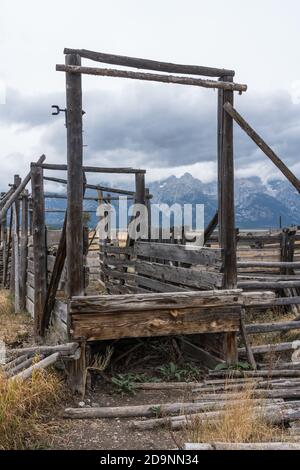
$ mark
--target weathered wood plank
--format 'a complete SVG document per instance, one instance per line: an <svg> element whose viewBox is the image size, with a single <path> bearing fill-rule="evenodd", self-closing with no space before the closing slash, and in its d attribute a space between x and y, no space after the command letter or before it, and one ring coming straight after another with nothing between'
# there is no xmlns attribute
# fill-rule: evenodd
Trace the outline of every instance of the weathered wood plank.
<svg viewBox="0 0 300 470"><path fill-rule="evenodd" d="M27 272L27 285L31 286L33 288L35 287L34 278L34 274L30 273L32 272Z"/></svg>
<svg viewBox="0 0 300 470"><path fill-rule="evenodd" d="M69 303L69 310L70 314L79 313L100 313L130 312L148 310L181 309L201 307L211 307L234 306L242 304L241 290L229 290L225 291L219 290L208 291L179 292L175 297L173 293L155 293L115 296L108 296L104 295L94 296L77 296L72 297Z"/></svg>
<svg viewBox="0 0 300 470"><path fill-rule="evenodd" d="M300 262L276 262L256 261L240 261L236 264L239 268L260 267L266 268L270 267L281 268L289 268L296 269L296 268L300 269Z"/></svg>
<svg viewBox="0 0 300 470"><path fill-rule="evenodd" d="M171 261L180 262L196 265L198 264L208 266L215 265L222 266L222 249L215 249L204 247L197 247L190 245L168 244L152 242L136 242L134 246L134 254L138 256L151 257L153 258L164 259Z"/></svg>
<svg viewBox="0 0 300 470"><path fill-rule="evenodd" d="M28 261L28 272L32 273L34 276L35 271L34 266L34 261L30 259Z"/></svg>
<svg viewBox="0 0 300 470"><path fill-rule="evenodd" d="M224 275L221 273L205 270L195 269L188 269L180 267L164 265L161 265L157 263L151 263L146 261L136 260L136 272L139 274L146 275L167 282L171 282L201 289L206 288L213 288L217 287L221 288L223 285Z"/></svg>
<svg viewBox="0 0 300 470"><path fill-rule="evenodd" d="M99 246L100 253L120 254L121 255L132 255L133 253L133 248L131 247L124 247L109 245L108 244L106 245L100 243Z"/></svg>
<svg viewBox="0 0 300 470"><path fill-rule="evenodd" d="M142 286L152 290L152 291L157 292L163 293L176 292L184 292L192 289L188 287L183 287L160 281L156 279L151 279L151 278L140 275L136 275L135 281L138 286Z"/></svg>
<svg viewBox="0 0 300 470"><path fill-rule="evenodd" d="M26 300L26 308L27 312L31 315L32 318L34 318L35 309L34 308L34 304L28 297L27 295Z"/></svg>
<svg viewBox="0 0 300 470"><path fill-rule="evenodd" d="M35 300L35 289L29 285L27 284L26 288L26 292L27 298L29 298L33 303Z"/></svg>
<svg viewBox="0 0 300 470"><path fill-rule="evenodd" d="M275 289L275 290L288 288L295 287L300 287L300 280L298 279L297 279L293 281L292 280L288 281L262 281L264 280L259 281L255 280L256 281L238 281L238 288L247 289Z"/></svg>
<svg viewBox="0 0 300 470"><path fill-rule="evenodd" d="M165 336L165 335L206 333L238 331L239 327L240 313L240 306L228 306L230 307L194 308L188 308L180 310L148 310L131 313L119 313L118 315L106 314L96 315L88 314L84 315L78 314L73 314L71 332L73 338L85 338L90 341L131 337Z"/></svg>
<svg viewBox="0 0 300 470"><path fill-rule="evenodd" d="M105 259L105 266L110 266L108 267L115 266L119 268L122 267L135 267L135 261L126 259L120 259L113 256L107 256ZM89 259L88 261L88 265L93 267L94 266L98 266L103 265L103 261L98 259L98 256L97 259L93 260L93 262L92 263Z"/></svg>
<svg viewBox="0 0 300 470"><path fill-rule="evenodd" d="M242 295L242 301L244 306L247 307L263 305L267 306L272 305L277 301L275 292L271 291L260 291L256 292L254 291L252 292L243 292Z"/></svg>
<svg viewBox="0 0 300 470"><path fill-rule="evenodd" d="M263 333L281 331L289 331L295 329L300 329L300 321L291 321L287 322L283 322L261 323L255 323L246 325L246 330L248 334L252 334Z"/></svg>
<svg viewBox="0 0 300 470"><path fill-rule="evenodd" d="M68 335L68 330L67 305L66 303L56 299L52 312L51 319L51 331L55 331L56 336L58 336L61 341L67 341Z"/></svg>
<svg viewBox="0 0 300 470"><path fill-rule="evenodd" d="M253 354L263 354L275 352L293 351L294 350L300 349L300 341L292 341L294 342L289 342L272 344L262 345L256 346L252 348ZM238 350L239 354L245 354L245 348L239 348Z"/></svg>

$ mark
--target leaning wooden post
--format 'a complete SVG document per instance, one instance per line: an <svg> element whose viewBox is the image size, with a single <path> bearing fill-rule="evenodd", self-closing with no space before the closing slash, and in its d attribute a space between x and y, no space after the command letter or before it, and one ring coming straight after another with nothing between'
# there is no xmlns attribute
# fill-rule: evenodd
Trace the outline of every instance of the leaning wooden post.
<svg viewBox="0 0 300 470"><path fill-rule="evenodd" d="M213 232L218 224L218 209L205 229L204 234L204 246L208 241L211 236L212 236Z"/></svg>
<svg viewBox="0 0 300 470"><path fill-rule="evenodd" d="M33 211L32 217L33 223L33 249L34 271L35 282L34 297L35 313L34 320L35 336L38 341L42 336L42 332L41 327L43 319L43 314L47 288L47 259L45 228L45 214L44 199L43 176L43 170L41 166L31 163L31 170L32 201Z"/></svg>
<svg viewBox="0 0 300 470"><path fill-rule="evenodd" d="M82 87L81 74L77 74L66 72L66 79L67 130L67 156L68 172L67 195L67 226L66 237L67 292L69 299L73 296L84 294L83 237L83 163L82 112ZM72 361L69 371L69 384L72 390L83 394L85 386L85 354L84 347L82 347L80 360ZM66 65L70 65L81 66L81 57L76 54L67 54L65 60Z"/></svg>
<svg viewBox="0 0 300 470"><path fill-rule="evenodd" d="M28 192L29 191L25 190L21 198L21 229L20 252L20 308L25 311L26 305L26 294L27 272L28 250Z"/></svg>
<svg viewBox="0 0 300 470"><path fill-rule="evenodd" d="M234 99L234 93L230 90L219 90L218 101L218 209L219 231L220 246L224 251L224 289L234 289L237 285L236 241L235 220L234 195L234 172L233 149L233 120L231 116L223 110L224 103L228 102L233 105ZM236 333L226 333L225 336L224 346L227 363L232 364L237 362L237 342ZM223 81L232 81L232 77L227 76L220 79Z"/></svg>
<svg viewBox="0 0 300 470"><path fill-rule="evenodd" d="M262 138L243 118L236 110L231 103L224 103L224 109L258 146L265 154L276 166L297 190L300 194L300 182L299 180L284 163L267 144Z"/></svg>

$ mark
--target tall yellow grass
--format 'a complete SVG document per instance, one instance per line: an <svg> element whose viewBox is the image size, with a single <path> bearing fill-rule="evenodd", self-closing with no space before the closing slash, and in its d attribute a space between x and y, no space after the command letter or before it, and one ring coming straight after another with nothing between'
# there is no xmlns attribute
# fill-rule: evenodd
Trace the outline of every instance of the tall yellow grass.
<svg viewBox="0 0 300 470"><path fill-rule="evenodd" d="M16 380L11 381L6 379L0 371L0 450L35 448L42 446L46 437L46 427L43 420L56 402L62 397L63 386L57 375L50 371L36 370L31 379L26 381Z"/></svg>
<svg viewBox="0 0 300 470"><path fill-rule="evenodd" d="M240 393L236 402L226 405L224 411L217 420L210 422L202 420L198 417L188 419L187 430L186 428L188 442L228 442L235 443L268 442L281 439L283 431L280 427L272 425L268 422L263 411L257 412L258 401L252 400L253 386L248 384L244 388Z"/></svg>

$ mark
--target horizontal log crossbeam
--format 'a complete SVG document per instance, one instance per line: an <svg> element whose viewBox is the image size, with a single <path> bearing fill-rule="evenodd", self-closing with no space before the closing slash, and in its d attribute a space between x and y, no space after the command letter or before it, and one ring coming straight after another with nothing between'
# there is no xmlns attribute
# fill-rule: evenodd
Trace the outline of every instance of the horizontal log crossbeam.
<svg viewBox="0 0 300 470"><path fill-rule="evenodd" d="M215 77L230 76L234 76L235 72L232 70L217 68L194 65L188 65L169 63L160 61L138 58L112 54L97 52L84 49L80 49L64 48L64 54L78 54L80 57L92 60L97 62L122 66L126 66L134 68L152 70L162 72L188 74Z"/></svg>
<svg viewBox="0 0 300 470"><path fill-rule="evenodd" d="M132 196L136 195L133 191L129 191L121 189L107 187L99 185L95 185L86 183L85 186L86 188L91 189L99 190L101 191L114 193ZM61 184L67 184L67 180L62 178L50 177L44 176L43 180L54 182Z"/></svg>
<svg viewBox="0 0 300 470"><path fill-rule="evenodd" d="M118 78L139 79L137 80L160 82L165 83L185 85L201 87L213 89L218 89L236 91L241 93L247 91L247 85L230 82L216 81L205 79L201 79L189 77L183 77L171 75L164 75L149 73L136 72L113 69L99 68L70 65L58 64L56 66L56 71L58 71L76 74L86 74L90 75L111 77Z"/></svg>
<svg viewBox="0 0 300 470"><path fill-rule="evenodd" d="M145 174L147 170L143 169L136 169L129 167L120 168L114 167L116 168L106 167L84 166L83 167L83 171L86 172L104 173L121 174ZM48 170L67 171L68 169L68 165L66 164L47 164L42 164L42 168Z"/></svg>

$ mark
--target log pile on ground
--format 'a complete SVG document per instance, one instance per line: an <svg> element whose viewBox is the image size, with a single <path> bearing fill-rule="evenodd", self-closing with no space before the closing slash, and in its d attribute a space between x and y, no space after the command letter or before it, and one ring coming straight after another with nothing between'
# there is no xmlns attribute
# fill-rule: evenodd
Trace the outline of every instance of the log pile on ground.
<svg viewBox="0 0 300 470"><path fill-rule="evenodd" d="M183 390L189 398L185 401L174 403L161 403L133 406L111 407L67 408L64 413L64 417L74 419L137 418L147 418L133 420L131 425L134 429L145 430L166 427L173 431L186 430L189 425L196 420L203 426L210 426L222 420L230 408L236 405L248 408L250 404L254 418L263 419L267 426L276 427L280 430L285 429L288 436L288 429L294 429L290 434L300 437L300 370L283 370L269 371L265 369L247 372L233 371L211 371L205 380L198 382L179 383L175 382L141 383L136 384L136 389L153 390Z"/></svg>
<svg viewBox="0 0 300 470"><path fill-rule="evenodd" d="M19 379L20 380L25 380L30 378L34 371L47 368L55 363L60 359L77 359L80 355L80 348L77 342L68 343L52 346L33 346L25 348L13 349L7 351L7 361L1 366L5 377L11 380Z"/></svg>

